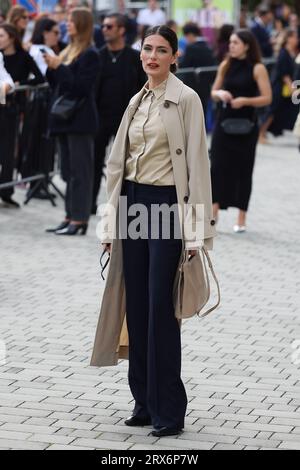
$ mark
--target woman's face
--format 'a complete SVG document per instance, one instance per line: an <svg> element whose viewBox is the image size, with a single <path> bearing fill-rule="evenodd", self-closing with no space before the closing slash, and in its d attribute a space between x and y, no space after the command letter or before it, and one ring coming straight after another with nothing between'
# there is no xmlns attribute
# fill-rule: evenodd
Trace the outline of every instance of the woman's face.
<svg viewBox="0 0 300 470"><path fill-rule="evenodd" d="M29 21L29 17L28 13L24 12L23 14L17 22L16 25L17 30L20 31L24 31L27 27Z"/></svg>
<svg viewBox="0 0 300 470"><path fill-rule="evenodd" d="M231 57L233 58L240 59L246 57L246 56L248 49L248 45L246 45L236 34L232 34L230 38L229 47L229 52Z"/></svg>
<svg viewBox="0 0 300 470"><path fill-rule="evenodd" d="M0 27L0 48L1 50L5 50L13 44L13 40L7 33L4 29Z"/></svg>
<svg viewBox="0 0 300 470"><path fill-rule="evenodd" d="M285 29L284 28L282 21L278 20L275 20L275 30L279 32L281 32Z"/></svg>
<svg viewBox="0 0 300 470"><path fill-rule="evenodd" d="M73 19L71 13L68 17L67 24L67 30L69 37L73 37L76 36L77 32L77 30Z"/></svg>
<svg viewBox="0 0 300 470"><path fill-rule="evenodd" d="M142 49L140 57L141 57L143 67L148 77L159 78L159 77L166 78L170 71L170 66L176 63L177 54L173 54L171 46L166 39L159 35L151 35L145 39Z"/></svg>
<svg viewBox="0 0 300 470"><path fill-rule="evenodd" d="M294 28L297 29L299 25L299 21L298 16L297 14L291 14L289 18L289 24L290 28Z"/></svg>
<svg viewBox="0 0 300 470"><path fill-rule="evenodd" d="M295 50L298 48L298 35L299 34L295 33L288 38L287 45L288 46L292 49Z"/></svg>
<svg viewBox="0 0 300 470"><path fill-rule="evenodd" d="M59 29L57 24L55 27L54 25L50 31L45 31L43 35L44 35L44 44L50 48L57 46L59 39Z"/></svg>

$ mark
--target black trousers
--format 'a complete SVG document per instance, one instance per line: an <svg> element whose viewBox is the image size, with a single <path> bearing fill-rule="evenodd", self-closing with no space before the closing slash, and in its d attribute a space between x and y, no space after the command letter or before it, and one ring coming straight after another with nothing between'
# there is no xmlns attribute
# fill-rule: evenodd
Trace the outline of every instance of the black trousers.
<svg viewBox="0 0 300 470"><path fill-rule="evenodd" d="M173 297L173 285L180 258L182 247L182 240L173 238L167 239L153 239L149 238L123 239L123 256L126 296L126 309L129 338L129 371L128 375L130 389L135 400L134 415L142 418L151 417L153 426L158 427L162 426L183 428L187 404L187 397L181 377L181 344L180 325L174 314ZM127 196L127 206L138 203L143 204L150 210L151 204L176 204L177 200L175 186L155 186L124 182L122 194ZM154 222L149 216L147 224L149 230ZM128 217L128 226L132 218Z"/></svg>
<svg viewBox="0 0 300 470"><path fill-rule="evenodd" d="M0 176L0 184L11 182L13 178L13 172L16 165L15 156L18 119L18 110L16 106L12 104L12 105L5 107L0 107L0 163L1 167ZM14 191L13 187L0 190L0 197L11 197Z"/></svg>
<svg viewBox="0 0 300 470"><path fill-rule="evenodd" d="M118 117L114 119L108 118L100 114L101 118L100 128L96 136L95 143L94 173L93 198L92 207L96 206L97 202L98 194L100 190L104 167L107 148L111 138L115 137L121 120L122 119Z"/></svg>
<svg viewBox="0 0 300 470"><path fill-rule="evenodd" d="M65 203L66 217L76 221L89 221L92 197L94 162L94 137L91 135L83 135L63 135L58 138L58 144L61 163L61 171L63 179L67 184Z"/></svg>

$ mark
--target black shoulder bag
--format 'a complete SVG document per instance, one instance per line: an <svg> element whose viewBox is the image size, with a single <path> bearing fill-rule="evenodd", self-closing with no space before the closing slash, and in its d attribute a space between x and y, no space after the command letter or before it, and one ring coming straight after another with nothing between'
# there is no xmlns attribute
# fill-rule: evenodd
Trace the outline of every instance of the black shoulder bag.
<svg viewBox="0 0 300 470"><path fill-rule="evenodd" d="M50 114L53 117L64 122L66 122L72 119L77 111L82 107L85 101L85 98L78 99L74 98L71 98L66 95L62 95L55 100L51 108Z"/></svg>
<svg viewBox="0 0 300 470"><path fill-rule="evenodd" d="M245 118L229 118L225 119L221 122L221 126L224 132L229 135L248 135L251 133L255 126L255 110L254 113L253 120Z"/></svg>

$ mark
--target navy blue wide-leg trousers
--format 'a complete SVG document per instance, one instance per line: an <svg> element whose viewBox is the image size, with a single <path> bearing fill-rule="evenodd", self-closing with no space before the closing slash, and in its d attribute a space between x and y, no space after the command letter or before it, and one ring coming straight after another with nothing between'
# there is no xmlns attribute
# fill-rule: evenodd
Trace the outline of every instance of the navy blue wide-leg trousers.
<svg viewBox="0 0 300 470"><path fill-rule="evenodd" d="M156 239L151 237L151 226L156 223L150 215L151 204L166 204L170 206L177 203L176 191L175 186L158 186L141 184L125 181L122 190L122 195L127 197L127 205L142 204L148 208L148 218L141 230L148 228L148 236L134 239L129 237L122 240L123 250L123 259L126 295L126 312L129 337L129 385L133 396L135 400L134 415L141 418L151 417L154 427L168 427L183 428L187 404L187 397L181 377L181 344L180 325L174 314L173 295L173 287L182 249L182 239L172 236L176 216L171 223L171 237L164 239L161 235ZM127 217L126 228L134 218ZM162 219L158 223L161 230Z"/></svg>

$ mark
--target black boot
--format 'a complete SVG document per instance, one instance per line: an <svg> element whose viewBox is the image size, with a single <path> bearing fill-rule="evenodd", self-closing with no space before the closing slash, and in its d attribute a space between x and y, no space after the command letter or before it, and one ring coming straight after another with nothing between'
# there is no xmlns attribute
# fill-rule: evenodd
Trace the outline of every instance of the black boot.
<svg viewBox="0 0 300 470"><path fill-rule="evenodd" d="M1 198L2 200L5 204L5 205L15 208L20 208L20 205L10 197L6 197L2 196Z"/></svg>

